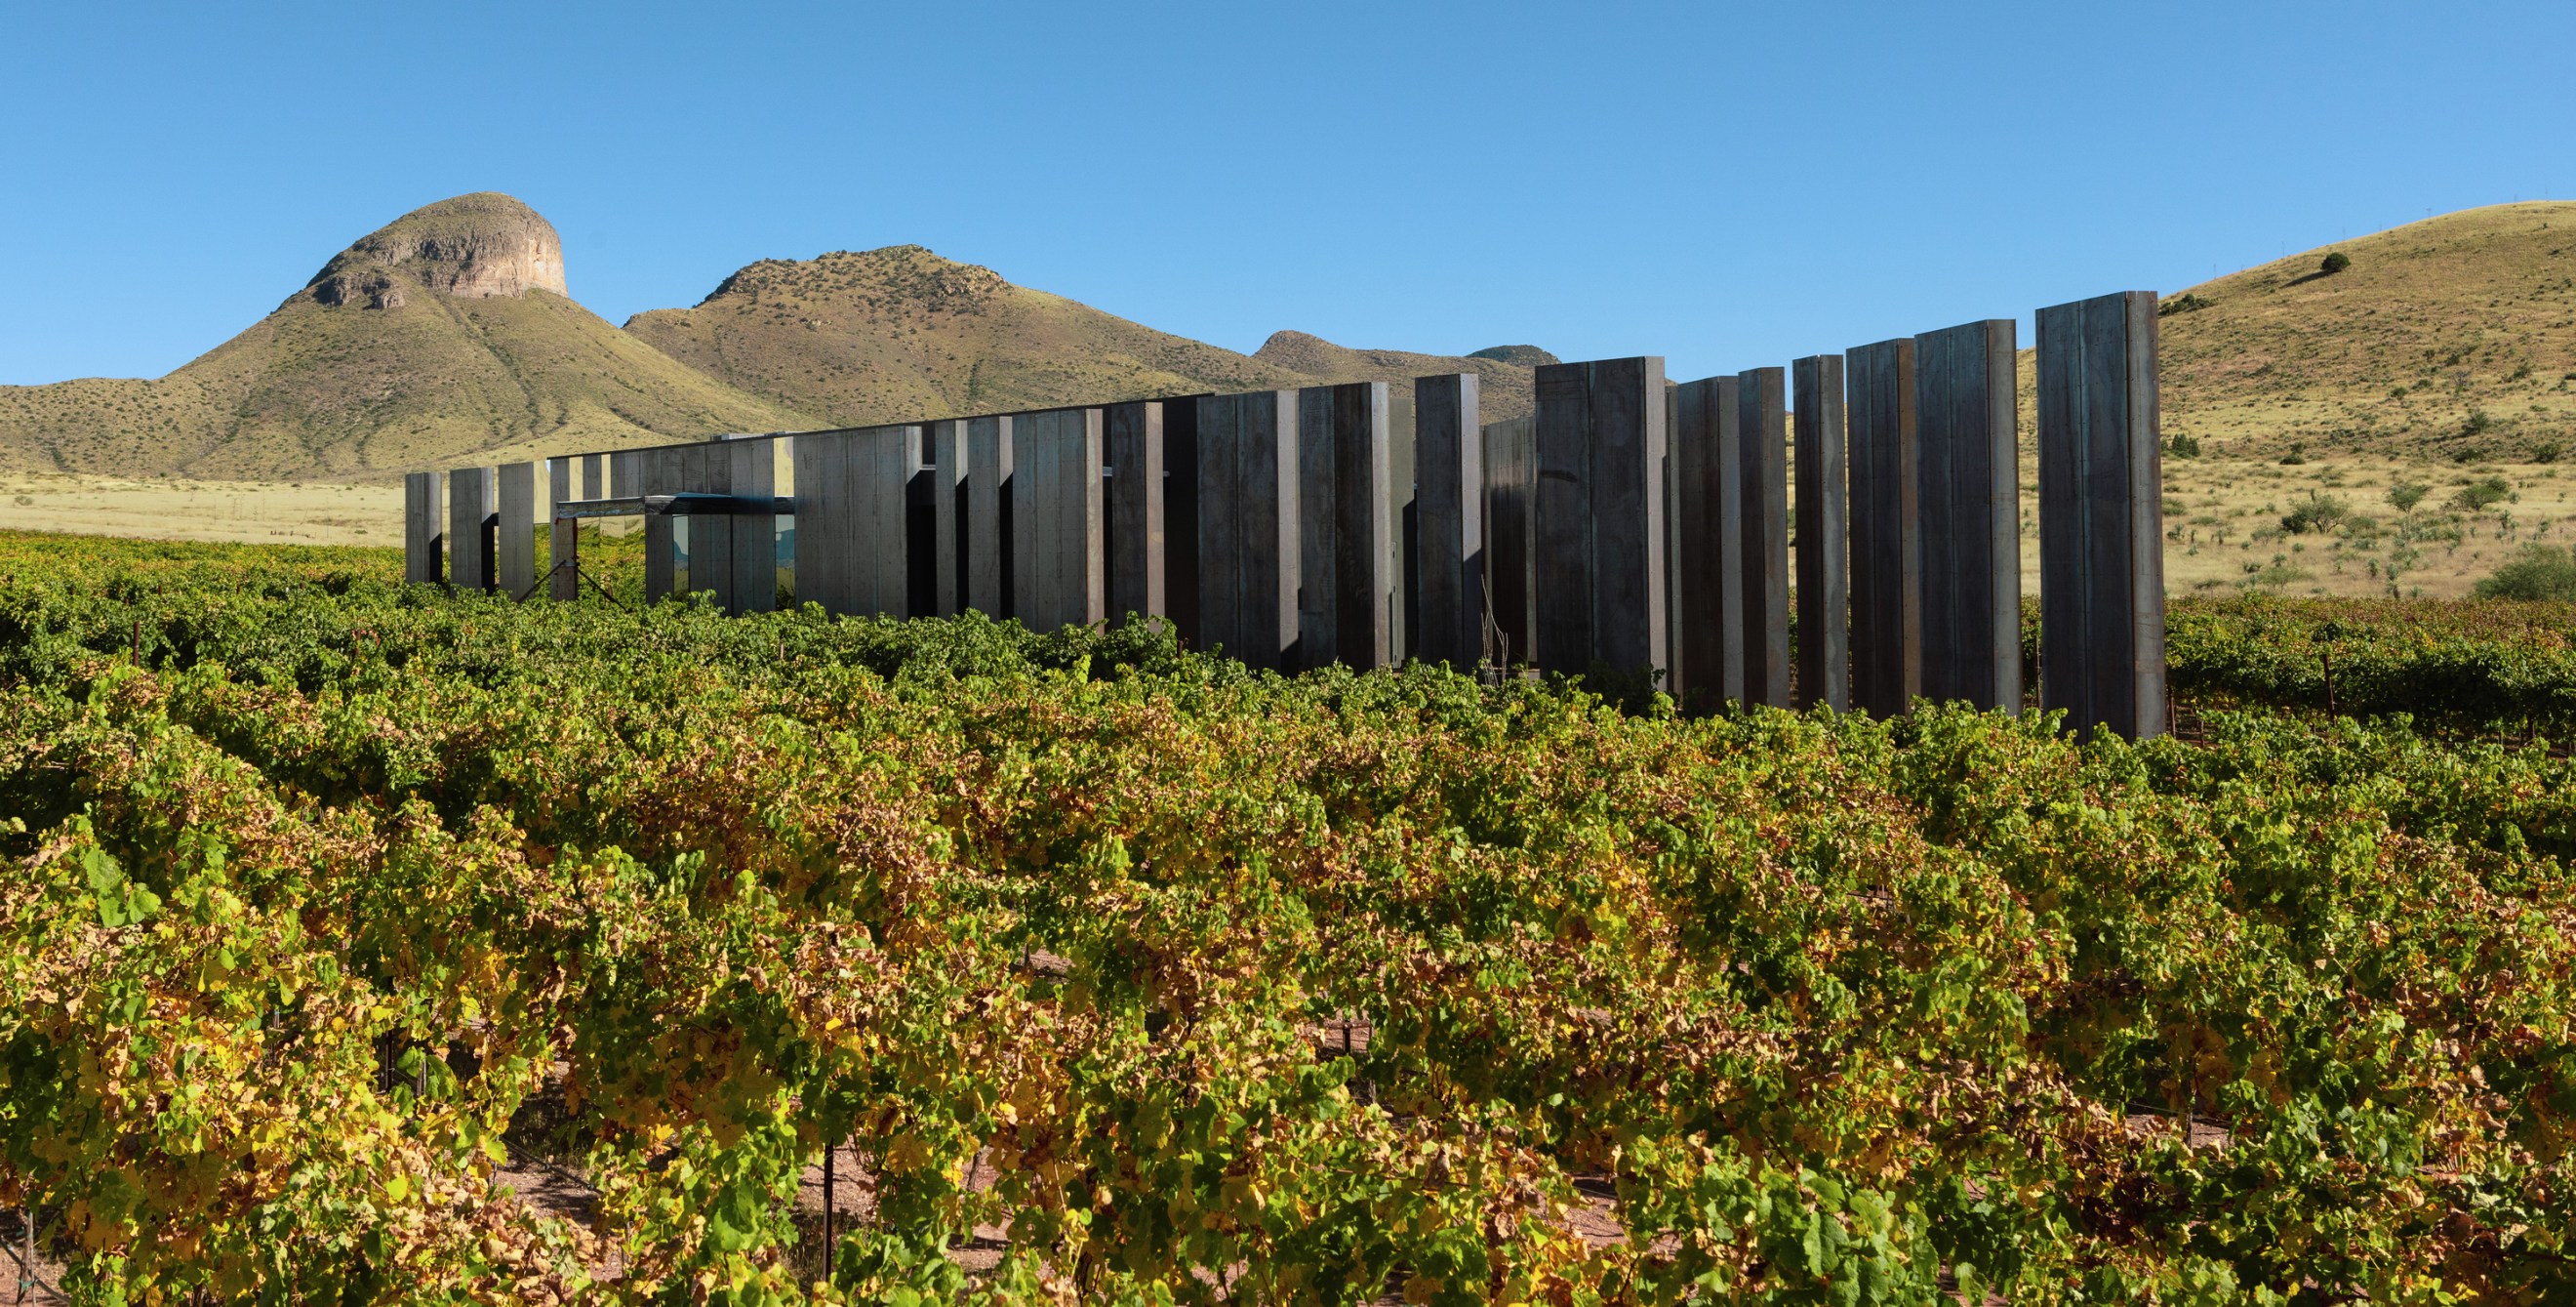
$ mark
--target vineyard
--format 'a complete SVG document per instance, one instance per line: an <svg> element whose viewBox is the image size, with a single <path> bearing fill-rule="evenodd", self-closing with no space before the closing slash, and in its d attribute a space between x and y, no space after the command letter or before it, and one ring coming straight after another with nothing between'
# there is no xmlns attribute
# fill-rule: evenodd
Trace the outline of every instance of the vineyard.
<svg viewBox="0 0 2576 1307"><path fill-rule="evenodd" d="M43 1290L81 1302L1903 1303L2570 1302L2576 1282L2576 612L2520 603L2184 601L2171 619L2182 737L2075 744L2041 719L1926 707L1909 718L1620 709L1573 686L1425 670L1258 675L1138 624L1036 637L975 617L898 624L599 595L557 605L401 586L399 553L0 538L0 1202Z"/></svg>

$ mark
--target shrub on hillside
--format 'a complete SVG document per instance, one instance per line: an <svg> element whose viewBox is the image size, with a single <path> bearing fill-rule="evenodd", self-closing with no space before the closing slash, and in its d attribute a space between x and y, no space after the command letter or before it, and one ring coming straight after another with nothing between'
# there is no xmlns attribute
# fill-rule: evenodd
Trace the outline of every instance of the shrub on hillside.
<svg viewBox="0 0 2576 1307"><path fill-rule="evenodd" d="M2461 508L2474 512L2482 511L2508 499L2511 493L2508 483L2499 477L2491 477L2463 486L2456 494L2455 501Z"/></svg>
<svg viewBox="0 0 2576 1307"><path fill-rule="evenodd" d="M2427 495L2429 487L2422 483L2397 481L2391 484L2386 493L2387 501L2401 513L2410 513Z"/></svg>
<svg viewBox="0 0 2576 1307"><path fill-rule="evenodd" d="M2349 505L2340 497L2311 491L2307 499L2281 518L2282 527L2290 533L2299 534L2330 529L2347 518L2350 513Z"/></svg>
<svg viewBox="0 0 2576 1307"><path fill-rule="evenodd" d="M2345 254L2337 250L2326 255L2320 264L2320 272L2326 275L2337 274L2349 268L2352 260Z"/></svg>
<svg viewBox="0 0 2576 1307"><path fill-rule="evenodd" d="M2559 547L2533 542L2524 546L2515 556L2475 585L2475 594L2480 598L2559 602L2576 602L2576 547Z"/></svg>

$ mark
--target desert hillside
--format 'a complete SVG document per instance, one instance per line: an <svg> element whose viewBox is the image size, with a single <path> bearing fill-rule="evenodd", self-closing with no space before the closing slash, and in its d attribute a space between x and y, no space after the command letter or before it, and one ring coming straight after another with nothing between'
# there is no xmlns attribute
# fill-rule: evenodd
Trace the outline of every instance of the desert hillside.
<svg viewBox="0 0 2576 1307"><path fill-rule="evenodd" d="M1166 395L1378 379L1408 387L1415 376L1470 370L1486 376L1487 418L1518 416L1530 407L1531 365L1554 357L1529 346L1506 347L1469 357L1348 349L1299 332L1280 332L1252 356L1159 331L1060 296L1013 284L990 269L951 261L915 244L799 260L765 260L736 271L695 308L645 312L629 320L624 329L719 382L839 424L860 424Z"/></svg>
<svg viewBox="0 0 2576 1307"><path fill-rule="evenodd" d="M2532 202L2461 211L2291 256L2166 296L2161 333L2165 429L2198 439L2213 453L2281 456L2295 443L2309 455L2338 451L2431 456L2449 460L2541 461L2576 449L2576 202ZM2336 253L2349 264L2329 274L2322 265Z"/></svg>
<svg viewBox="0 0 2576 1307"><path fill-rule="evenodd" d="M946 260L921 246L904 245L863 252L833 252L808 260L763 260L736 271L694 308L649 311L628 320L625 330L711 379L835 424L852 425L1182 393L1310 384L1309 378L1227 350L1149 328L1069 299L1012 284L989 269Z"/></svg>
<svg viewBox="0 0 2576 1307"><path fill-rule="evenodd" d="M2565 543L2576 512L2569 497L2576 452L2576 203L2520 203L2463 211L2311 250L2164 296L2160 321L2167 584L2173 594L2261 590L2297 595L2462 595L2528 545ZM2033 356L2023 352L2025 585L2037 582Z"/></svg>
<svg viewBox="0 0 2576 1307"><path fill-rule="evenodd" d="M162 379L80 379L44 386L0 387L0 466L13 471L127 475L162 473L212 479L342 478L481 458L488 462L542 452L685 439L728 430L768 430L812 424L806 416L714 383L600 319L566 296L561 242L545 219L511 197L480 193L426 206L351 245L259 323Z"/></svg>

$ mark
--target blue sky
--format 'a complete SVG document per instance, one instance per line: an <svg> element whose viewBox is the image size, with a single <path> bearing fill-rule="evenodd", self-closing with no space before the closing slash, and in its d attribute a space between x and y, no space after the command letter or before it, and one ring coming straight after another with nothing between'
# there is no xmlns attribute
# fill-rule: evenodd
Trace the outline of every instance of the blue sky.
<svg viewBox="0 0 2576 1307"><path fill-rule="evenodd" d="M1517 5L481 5L48 5L0 0L0 384L166 372L258 320L342 246L414 206L470 190L503 190L529 201L563 232L572 294L608 319L696 301L744 262L910 242L1146 323L1248 352L1281 327L1359 346L1450 352L1529 341L1571 358L1663 353L1676 378L1717 373L2123 288L2174 289L2279 255L2460 207L2576 193L2576 4Z"/></svg>

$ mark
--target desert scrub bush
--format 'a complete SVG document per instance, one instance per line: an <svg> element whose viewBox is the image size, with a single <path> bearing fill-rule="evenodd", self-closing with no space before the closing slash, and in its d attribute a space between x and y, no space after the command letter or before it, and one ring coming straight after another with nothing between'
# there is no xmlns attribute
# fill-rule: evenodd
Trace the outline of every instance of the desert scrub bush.
<svg viewBox="0 0 2576 1307"><path fill-rule="evenodd" d="M2529 543L2487 577L2477 582L2474 593L2480 598L2546 602L2576 602L2576 547L2560 547L2539 543Z"/></svg>
<svg viewBox="0 0 2576 1307"><path fill-rule="evenodd" d="M2453 500L2461 509L2471 512L2481 512L2510 498L2512 493L2509 485L2502 477L2490 477L2461 486Z"/></svg>
<svg viewBox="0 0 2576 1307"><path fill-rule="evenodd" d="M2283 528L2294 535L2330 529L2350 516L2350 507L2342 497L2311 491L2306 499L2281 518Z"/></svg>

